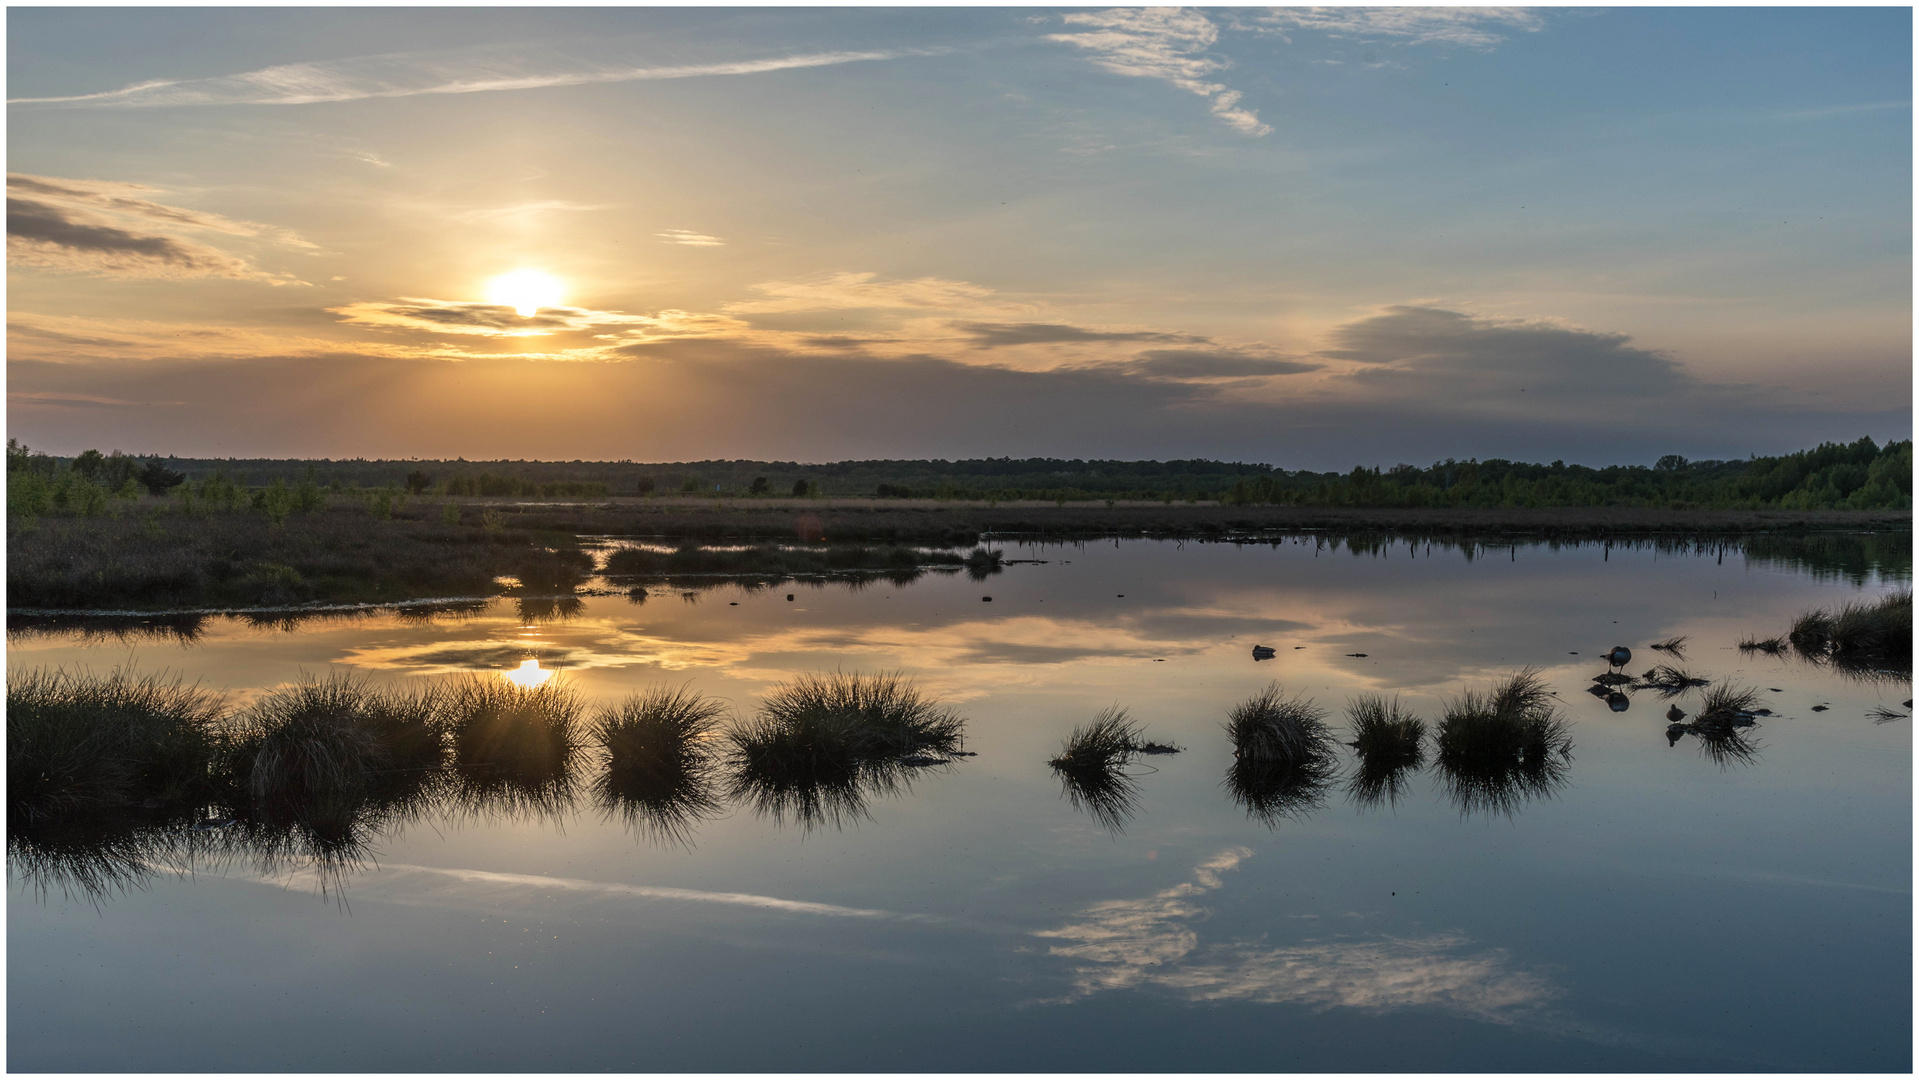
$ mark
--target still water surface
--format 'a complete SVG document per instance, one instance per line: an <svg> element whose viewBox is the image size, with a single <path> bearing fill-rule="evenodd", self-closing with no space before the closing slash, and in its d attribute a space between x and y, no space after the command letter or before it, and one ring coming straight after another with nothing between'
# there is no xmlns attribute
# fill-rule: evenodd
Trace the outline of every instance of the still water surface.
<svg viewBox="0 0 1919 1080"><path fill-rule="evenodd" d="M1401 546L1359 555L1304 540L1265 546L1134 541L1007 549L1021 563L983 581L936 575L903 584L653 589L644 603L605 595L542 614L503 599L459 616L377 614L293 623L212 618L192 640L62 631L12 633L8 665L166 668L242 699L330 667L390 680L515 669L531 658L600 703L664 682L690 685L749 714L767 688L800 672L899 670L965 714L968 758L870 800L863 821L807 830L733 805L678 846L584 804L553 814L427 812L377 837L371 860L332 877L295 863L230 859L101 896L9 869L8 1064L14 1070L1694 1070L1908 1071L1911 1067L1911 720L1873 721L1875 707L1907 715L1910 681L1870 682L1733 648L1741 636L1782 633L1796 612L1904 585L1910 568L1847 578L1745 557L1535 546L1479 553ZM1575 743L1563 786L1503 814L1459 808L1429 768L1392 803L1367 807L1335 782L1321 804L1270 825L1247 815L1221 783L1233 759L1220 724L1229 708L1275 680L1326 705L1343 740L1347 699L1366 691L1395 695L1431 723L1447 699L1531 664L1558 693ZM1634 649L1633 674L1669 659L1644 647L1675 634L1688 636L1686 668L1761 689L1766 706L1751 760L1715 761L1690 736L1668 745L1664 699L1640 691L1622 713L1584 691L1615 643ZM1137 810L1114 832L1067 799L1047 763L1071 728L1116 703L1183 754L1140 759Z"/></svg>

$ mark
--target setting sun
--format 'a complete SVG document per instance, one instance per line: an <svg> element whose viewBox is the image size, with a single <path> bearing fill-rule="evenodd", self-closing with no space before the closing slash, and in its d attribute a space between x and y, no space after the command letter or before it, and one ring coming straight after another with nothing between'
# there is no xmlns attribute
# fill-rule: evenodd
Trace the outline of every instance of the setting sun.
<svg viewBox="0 0 1919 1080"><path fill-rule="evenodd" d="M556 306L564 293L562 283L548 272L536 269L520 269L499 276L489 281L486 299L490 303L513 307L521 317L532 317L541 307Z"/></svg>

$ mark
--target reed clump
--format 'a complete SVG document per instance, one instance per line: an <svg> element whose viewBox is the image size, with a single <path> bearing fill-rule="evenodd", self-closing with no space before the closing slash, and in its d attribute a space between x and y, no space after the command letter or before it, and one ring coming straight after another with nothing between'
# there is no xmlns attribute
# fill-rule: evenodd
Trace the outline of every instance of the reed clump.
<svg viewBox="0 0 1919 1080"><path fill-rule="evenodd" d="M1786 636L1797 653L1811 660L1829 662L1844 668L1887 666L1910 671L1912 655L1912 592L1902 590L1874 601L1845 603L1833 610L1819 609L1799 615Z"/></svg>
<svg viewBox="0 0 1919 1080"><path fill-rule="evenodd" d="M682 688L661 687L629 697L618 705L599 710L590 727L591 739L605 751L608 767L595 781L595 794L602 807L662 839L688 843L693 825L722 809L715 792L718 726L726 708L719 702Z"/></svg>
<svg viewBox="0 0 1919 1080"><path fill-rule="evenodd" d="M1481 810L1510 814L1526 799L1551 796L1563 784L1572 746L1568 725L1553 706L1551 693L1536 670L1526 668L1484 694L1468 691L1447 705L1436 736L1437 763L1463 813Z"/></svg>
<svg viewBox="0 0 1919 1080"><path fill-rule="evenodd" d="M1693 720L1693 726L1724 727L1752 725L1756 709L1760 707L1761 699L1757 688L1738 687L1728 681L1713 685L1703 693L1699 708Z"/></svg>
<svg viewBox="0 0 1919 1080"><path fill-rule="evenodd" d="M789 815L808 828L825 822L839 825L863 815L866 792L889 792L906 782L912 769L943 763L960 752L965 721L953 709L928 699L897 673L864 674L837 672L801 676L770 690L755 716L726 732L725 762L734 794L750 799L761 813L783 822Z"/></svg>
<svg viewBox="0 0 1919 1080"><path fill-rule="evenodd" d="M9 674L7 681L7 764L10 819L27 822L108 812L130 807L154 809L206 798L213 788L211 766L219 750L224 704L219 696L157 673L141 676L120 668L104 676L79 671L37 669Z"/></svg>
<svg viewBox="0 0 1919 1080"><path fill-rule="evenodd" d="M1788 644L1787 638L1780 636L1760 638L1750 636L1741 640L1738 645L1739 650L1743 652L1757 652L1776 656L1784 652Z"/></svg>
<svg viewBox="0 0 1919 1080"><path fill-rule="evenodd" d="M1669 665L1659 665L1648 671L1641 677L1640 688L1657 690L1664 699L1677 696L1694 687L1707 685L1710 680L1695 677L1688 671Z"/></svg>
<svg viewBox="0 0 1919 1080"><path fill-rule="evenodd" d="M1141 792L1139 783L1124 768L1146 744L1139 724L1131 719L1126 710L1115 705L1099 712L1091 722L1075 727L1057 755L1048 762L1061 781L1064 794L1075 809L1089 813L1104 828L1117 834L1138 810Z"/></svg>
<svg viewBox="0 0 1919 1080"><path fill-rule="evenodd" d="M1250 761L1298 763L1316 759L1330 759L1334 753L1335 738L1324 720L1324 712L1308 699L1286 699L1278 682L1230 710L1225 726L1236 757Z"/></svg>
<svg viewBox="0 0 1919 1080"><path fill-rule="evenodd" d="M245 796L272 814L316 820L353 811L364 801L406 801L444 764L446 693L431 687L412 692L379 689L352 675L335 673L323 679L308 677L268 694L244 712L232 726L226 755L228 773L244 780Z"/></svg>
<svg viewBox="0 0 1919 1080"><path fill-rule="evenodd" d="M467 770L485 770L497 776L543 782L567 771L579 747L584 707L575 690L556 679L535 687L522 687L496 677L472 675L455 682L446 690L445 713L456 764Z"/></svg>
<svg viewBox="0 0 1919 1080"><path fill-rule="evenodd" d="M1403 711L1396 697L1390 703L1381 695L1370 694L1357 697L1348 707L1358 765L1348 784L1348 794L1361 806L1375 806L1384 801L1395 803L1404 791L1408 776L1424 766L1426 729L1424 721Z"/></svg>
<svg viewBox="0 0 1919 1080"><path fill-rule="evenodd" d="M1663 641L1652 643L1649 647L1655 650L1669 653L1680 659L1684 659L1684 648L1688 638L1683 635L1669 637Z"/></svg>

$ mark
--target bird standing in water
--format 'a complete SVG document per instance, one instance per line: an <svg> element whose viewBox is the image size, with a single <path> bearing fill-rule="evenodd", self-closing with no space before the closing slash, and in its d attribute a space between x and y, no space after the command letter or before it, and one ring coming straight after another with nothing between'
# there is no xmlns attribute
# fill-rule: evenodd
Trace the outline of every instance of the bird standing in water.
<svg viewBox="0 0 1919 1080"><path fill-rule="evenodd" d="M1675 704L1669 707L1666 716L1669 722L1676 724L1683 720L1687 714Z"/></svg>
<svg viewBox="0 0 1919 1080"><path fill-rule="evenodd" d="M1632 659L1632 653L1627 647L1620 645L1612 648L1605 656L1612 668L1623 668Z"/></svg>

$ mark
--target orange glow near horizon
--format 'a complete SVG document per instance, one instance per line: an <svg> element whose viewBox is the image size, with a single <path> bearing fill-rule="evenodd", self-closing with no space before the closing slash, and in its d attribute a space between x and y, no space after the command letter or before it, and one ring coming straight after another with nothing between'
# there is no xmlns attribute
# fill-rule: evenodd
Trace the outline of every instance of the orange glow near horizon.
<svg viewBox="0 0 1919 1080"><path fill-rule="evenodd" d="M534 316L540 308L558 305L564 293L564 287L560 280L542 269L523 268L497 276L488 283L486 297L489 303L513 307L522 318Z"/></svg>

